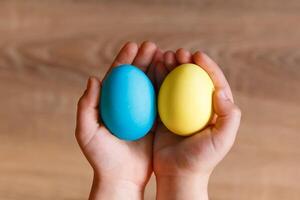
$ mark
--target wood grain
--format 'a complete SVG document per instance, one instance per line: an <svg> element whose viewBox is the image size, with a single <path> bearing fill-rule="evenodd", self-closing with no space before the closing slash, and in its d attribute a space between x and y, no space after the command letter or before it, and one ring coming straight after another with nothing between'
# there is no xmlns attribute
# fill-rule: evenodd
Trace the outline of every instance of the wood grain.
<svg viewBox="0 0 300 200"><path fill-rule="evenodd" d="M299 132L300 108L300 54L299 1L293 0L287 2L282 0L252 1L199 1L195 0L139 1L135 0L117 1L94 0L82 1L51 1L42 0L14 1L2 0L0 4L0 170L0 199L10 200L25 199L86 199L90 188L92 171L78 148L73 135L75 122L76 103L84 88L86 79L90 75L103 76L117 51L124 42L130 40L138 42L145 40L151 40L158 43L164 50L183 47L192 51L199 50L205 51L221 65L234 91L235 97L243 112L242 124L235 146L229 155L217 168L210 183L210 197L215 200L265 200L300 199L300 170L300 136ZM155 199L155 180L151 180L146 192L146 199Z"/></svg>

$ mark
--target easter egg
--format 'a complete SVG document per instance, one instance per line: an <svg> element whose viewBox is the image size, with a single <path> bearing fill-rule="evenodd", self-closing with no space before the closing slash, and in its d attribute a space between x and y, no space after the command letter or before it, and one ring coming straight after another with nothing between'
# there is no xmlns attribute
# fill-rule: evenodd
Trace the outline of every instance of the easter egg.
<svg viewBox="0 0 300 200"><path fill-rule="evenodd" d="M158 96L158 110L161 120L166 127L172 132L179 135L186 136L191 135L204 128L210 121L213 111L212 99L214 88L213 82L205 70L203 70L200 66L193 64L182 64L169 73L162 83Z"/></svg>
<svg viewBox="0 0 300 200"><path fill-rule="evenodd" d="M112 134L121 139L130 141L139 139L146 135L153 126L156 116L156 97L154 88L150 80L142 70L132 65L125 64L114 68L110 72L106 77L102 83L102 86L100 98L100 112L101 118L104 124Z"/></svg>

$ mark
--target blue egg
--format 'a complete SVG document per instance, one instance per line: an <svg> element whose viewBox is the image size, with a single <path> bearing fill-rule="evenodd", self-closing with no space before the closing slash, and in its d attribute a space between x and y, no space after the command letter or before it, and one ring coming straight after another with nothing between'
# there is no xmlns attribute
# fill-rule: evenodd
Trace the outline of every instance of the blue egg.
<svg viewBox="0 0 300 200"><path fill-rule="evenodd" d="M100 104L99 108L102 121L112 134L121 139L130 141L139 139L145 136L153 126L156 116L156 97L154 88L150 80L142 70L132 65L125 64L114 68L110 72L106 77L102 83L102 87L100 99Z"/></svg>

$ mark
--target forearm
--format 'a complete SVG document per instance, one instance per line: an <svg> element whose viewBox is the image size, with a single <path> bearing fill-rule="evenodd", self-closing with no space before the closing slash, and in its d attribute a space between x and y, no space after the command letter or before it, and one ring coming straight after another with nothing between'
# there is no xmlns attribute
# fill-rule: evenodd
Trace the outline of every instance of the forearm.
<svg viewBox="0 0 300 200"><path fill-rule="evenodd" d="M165 177L158 177L160 176L156 177L157 183L157 200L187 200L185 199L192 200L208 200L208 177L182 177L184 176L178 177L173 177L169 176Z"/></svg>
<svg viewBox="0 0 300 200"><path fill-rule="evenodd" d="M89 200L108 200L106 199L113 200L120 200L118 199L127 200L142 200L143 198L144 188L140 188L136 185L135 184L128 181L121 180L117 181L106 181L102 180L95 175L94 174L94 178L92 188L90 193Z"/></svg>

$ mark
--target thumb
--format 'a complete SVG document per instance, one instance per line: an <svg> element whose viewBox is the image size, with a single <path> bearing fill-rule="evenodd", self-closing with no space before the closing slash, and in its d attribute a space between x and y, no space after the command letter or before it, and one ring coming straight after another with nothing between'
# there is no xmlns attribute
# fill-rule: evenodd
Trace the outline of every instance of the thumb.
<svg viewBox="0 0 300 200"><path fill-rule="evenodd" d="M94 130L99 127L98 106L99 102L100 88L100 81L95 77L90 77L87 84L87 87L84 93L80 99L79 98L77 109L77 115L76 134L76 138L80 140L80 141L85 140L91 136L87 135L89 134Z"/></svg>
<svg viewBox="0 0 300 200"><path fill-rule="evenodd" d="M223 89L217 89L214 94L213 98L214 110L217 116L216 122L213 128L214 131L213 134L215 145L228 147L228 151L233 144L239 127L241 115L241 111L240 110L232 101L226 94L226 91Z"/></svg>

